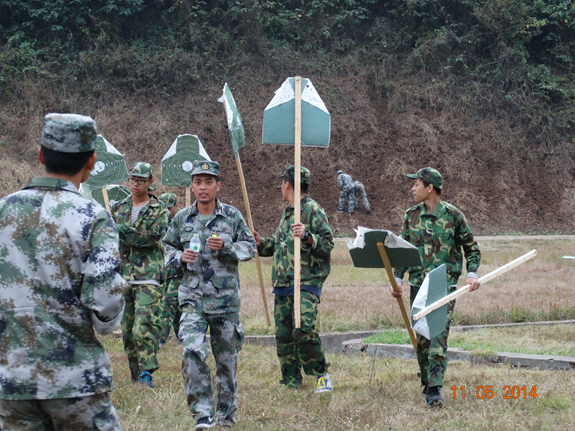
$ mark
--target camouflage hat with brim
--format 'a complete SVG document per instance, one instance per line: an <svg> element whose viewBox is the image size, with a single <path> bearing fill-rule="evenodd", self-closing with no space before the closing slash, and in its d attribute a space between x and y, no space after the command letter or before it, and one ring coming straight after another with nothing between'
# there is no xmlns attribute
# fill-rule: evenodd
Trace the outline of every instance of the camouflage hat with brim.
<svg viewBox="0 0 575 431"><path fill-rule="evenodd" d="M302 166L300 166L300 183L303 184L309 184L311 173L308 169ZM292 180L294 180L294 173L295 175L294 169L295 171L294 165L290 165L284 172L281 176L281 178L288 178Z"/></svg>
<svg viewBox="0 0 575 431"><path fill-rule="evenodd" d="M173 193L164 193L158 198L165 203L167 208L170 208L177 204L177 195Z"/></svg>
<svg viewBox="0 0 575 431"><path fill-rule="evenodd" d="M153 178L153 169L150 163L143 162L137 162L132 164L129 172L129 176L148 178L148 179Z"/></svg>
<svg viewBox="0 0 575 431"><path fill-rule="evenodd" d="M343 171L342 170L338 170L337 173L337 175L339 175L343 173Z"/></svg>
<svg viewBox="0 0 575 431"><path fill-rule="evenodd" d="M191 176L202 174L206 174L216 176L220 176L220 170L218 161L195 160L193 164L191 172Z"/></svg>
<svg viewBox="0 0 575 431"><path fill-rule="evenodd" d="M44 123L41 141L41 145L46 148L54 151L68 153L78 153L87 152L95 150L96 145L97 129L95 121L91 117L74 114L70 114L50 113L44 117Z"/></svg>
<svg viewBox="0 0 575 431"><path fill-rule="evenodd" d="M407 177L413 179L420 179L434 186L439 189L442 189L443 182L443 178L441 174L435 169L430 167L426 167L421 169L415 174L408 174Z"/></svg>

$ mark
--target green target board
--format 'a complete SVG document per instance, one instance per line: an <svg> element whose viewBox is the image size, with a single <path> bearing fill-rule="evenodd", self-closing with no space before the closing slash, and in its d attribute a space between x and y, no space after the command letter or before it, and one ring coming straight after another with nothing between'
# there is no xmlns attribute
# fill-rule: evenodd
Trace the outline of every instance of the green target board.
<svg viewBox="0 0 575 431"><path fill-rule="evenodd" d="M199 139L196 135L185 134L178 136L162 160L161 184L182 187L188 187L191 182L191 172L194 160L211 160L208 155Z"/></svg>
<svg viewBox="0 0 575 431"><path fill-rule="evenodd" d="M286 79L280 88L275 92L275 96L264 110L262 140L263 144L274 144L295 145L295 77ZM301 146L329 147L331 124L330 115L325 105L309 79L301 78Z"/></svg>
<svg viewBox="0 0 575 431"><path fill-rule="evenodd" d="M124 156L102 136L98 134L97 138L95 151L97 156L96 162L86 183L92 189L101 188L108 185L122 182L128 180L128 172Z"/></svg>

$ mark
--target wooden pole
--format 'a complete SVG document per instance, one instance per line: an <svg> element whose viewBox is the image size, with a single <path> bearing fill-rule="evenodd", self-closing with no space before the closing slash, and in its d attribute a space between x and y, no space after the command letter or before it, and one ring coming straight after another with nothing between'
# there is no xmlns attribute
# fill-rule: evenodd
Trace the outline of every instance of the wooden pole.
<svg viewBox="0 0 575 431"><path fill-rule="evenodd" d="M384 244L378 241L377 246L382 260L393 288L395 292L399 292L399 288L395 279L388 256L385 250ZM417 344L415 335L411 327L411 322L408 315L403 302L403 298L399 297L395 299L397 299L403 318L405 324L411 339L415 354L417 352Z"/></svg>
<svg viewBox="0 0 575 431"><path fill-rule="evenodd" d="M186 193L185 197L186 201L186 207L189 207L191 204L191 189L189 184L186 188Z"/></svg>
<svg viewBox="0 0 575 431"><path fill-rule="evenodd" d="M109 200L106 187L105 186L101 188L105 205L105 207L108 213L110 213L110 209Z"/></svg>
<svg viewBox="0 0 575 431"><path fill-rule="evenodd" d="M253 233L254 229L251 213L247 191L241 163L239 153L238 153L236 162L241 184L245 205L249 228ZM268 326L271 326L271 323L265 291L259 256L256 247L255 258L256 264L260 285L264 308Z"/></svg>
<svg viewBox="0 0 575 431"><path fill-rule="evenodd" d="M537 250L533 250L528 253L491 272L478 279L481 284L491 280L508 271L520 265L530 259L536 256ZM413 316L414 320L417 320L423 317L444 305L468 292L471 286L472 285L465 285L465 286L448 295L423 309Z"/></svg>
<svg viewBox="0 0 575 431"><path fill-rule="evenodd" d="M297 76L295 78L295 150L294 173L294 224L300 223L300 219L301 205L300 201L301 191L301 174L300 170L301 156L301 77ZM301 243L301 239L294 236L294 320L295 328L301 328L301 312L300 308L301 294L300 290L301 274L301 263L300 259Z"/></svg>

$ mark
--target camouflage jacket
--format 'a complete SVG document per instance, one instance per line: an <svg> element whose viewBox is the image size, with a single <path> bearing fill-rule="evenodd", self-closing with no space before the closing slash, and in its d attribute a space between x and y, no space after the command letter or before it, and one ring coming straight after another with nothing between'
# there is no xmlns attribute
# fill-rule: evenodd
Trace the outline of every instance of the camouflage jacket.
<svg viewBox="0 0 575 431"><path fill-rule="evenodd" d="M172 279L177 279L181 281L183 277L184 270L183 266L167 266L166 264L165 269L165 282ZM172 219L172 217L170 213L169 215L169 222L171 225Z"/></svg>
<svg viewBox="0 0 575 431"><path fill-rule="evenodd" d="M131 195L116 204L111 208L112 217L116 223L120 239L120 248L123 260L122 269L124 279L128 281L143 280L154 280L161 284L164 277L164 262L162 246L162 239L168 227L170 214L163 203L154 196L150 194L150 201L140 211L135 223L131 226L130 217L133 206Z"/></svg>
<svg viewBox="0 0 575 431"><path fill-rule="evenodd" d="M334 246L333 236L328 215L318 203L306 195L301 200L301 211L300 222L305 225L306 231L310 233L314 242L310 245L301 240L301 250L300 254L301 270L300 277L301 285L310 285L321 289L331 269L330 260L330 253ZM272 283L274 287L294 287L294 240L291 226L294 222L294 210L293 206L288 206L284 211L277 229L273 237L267 238L262 237L257 252L263 257L273 256Z"/></svg>
<svg viewBox="0 0 575 431"><path fill-rule="evenodd" d="M255 255L255 241L242 215L236 208L221 203L217 198L215 211L205 223L198 211L196 203L178 212L170 226L163 240L166 254L165 262L168 267L184 267L184 276L179 288L178 298L181 306L189 304L210 314L240 312L240 287L238 262L252 259ZM198 262L194 266L201 269L192 270L181 261L183 250L188 249L190 241L194 234L198 234L202 246ZM214 233L225 241L223 248L217 251L209 249L205 242Z"/></svg>
<svg viewBox="0 0 575 431"><path fill-rule="evenodd" d="M338 175L338 185L340 190L344 191L348 191L352 189L353 187L353 181L351 176L343 173Z"/></svg>
<svg viewBox="0 0 575 431"><path fill-rule="evenodd" d="M402 279L405 272L409 271L409 281L412 285L420 286L427 273L445 263L447 267L447 277L449 285L456 284L462 272L462 248L465 255L468 272L477 272L481 257L480 250L463 213L452 205L441 200L432 214L427 214L425 204L421 203L407 210L405 215L405 219L399 235L418 248L423 267L401 268L395 270L395 276Z"/></svg>
<svg viewBox="0 0 575 431"><path fill-rule="evenodd" d="M0 399L15 400L81 397L113 390L113 375L109 357L95 335L94 328L101 334L109 334L118 327L123 313L124 304L123 295L127 285L119 273L121 263L118 248L118 234L110 217L101 205L83 198L72 183L61 179L41 177L35 179L22 190L0 200Z"/></svg>

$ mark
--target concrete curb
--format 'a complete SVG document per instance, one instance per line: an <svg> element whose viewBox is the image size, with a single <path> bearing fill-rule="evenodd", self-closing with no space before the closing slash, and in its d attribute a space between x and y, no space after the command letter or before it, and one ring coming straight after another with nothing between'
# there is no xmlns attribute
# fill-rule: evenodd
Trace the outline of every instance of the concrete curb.
<svg viewBox="0 0 575 431"><path fill-rule="evenodd" d="M369 330L343 333L328 333L320 334L323 348L326 353L343 353L348 355L361 354L366 354L377 357L385 357L407 359L416 359L412 345L374 344L364 344L363 340L372 335L385 332L385 330ZM459 348L448 348L448 360L453 361L457 360L470 361L474 363L489 364L497 364L504 363L515 367L528 368L535 368L551 370L570 370L575 369L575 357L563 356L523 354L508 352L499 352L494 356L486 357L476 356ZM489 328L508 328L526 326L537 326L567 324L575 324L575 320L563 320L565 321L531 322L508 324L479 325L452 327L451 331L468 331ZM266 347L275 347L275 337L271 335L262 335L260 336L245 336L245 342Z"/></svg>

